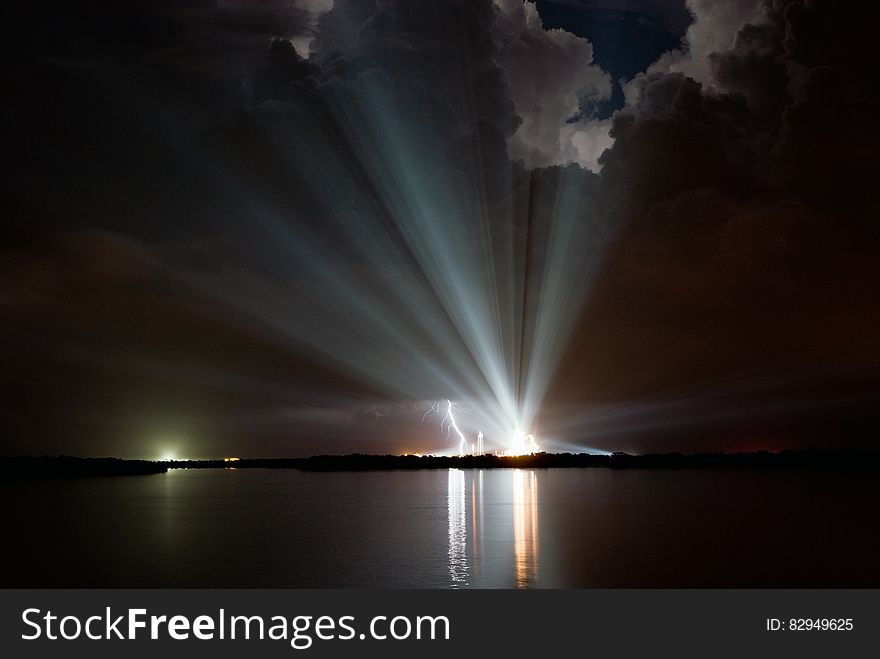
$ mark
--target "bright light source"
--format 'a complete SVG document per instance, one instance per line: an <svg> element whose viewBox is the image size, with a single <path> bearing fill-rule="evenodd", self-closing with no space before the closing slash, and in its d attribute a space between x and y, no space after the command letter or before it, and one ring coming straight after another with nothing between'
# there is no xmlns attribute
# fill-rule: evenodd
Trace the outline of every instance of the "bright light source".
<svg viewBox="0 0 880 659"><path fill-rule="evenodd" d="M514 456L531 455L540 452L540 448L537 443L535 435L531 433L527 434L518 429L512 434L510 448L502 451L500 455L507 456Z"/></svg>

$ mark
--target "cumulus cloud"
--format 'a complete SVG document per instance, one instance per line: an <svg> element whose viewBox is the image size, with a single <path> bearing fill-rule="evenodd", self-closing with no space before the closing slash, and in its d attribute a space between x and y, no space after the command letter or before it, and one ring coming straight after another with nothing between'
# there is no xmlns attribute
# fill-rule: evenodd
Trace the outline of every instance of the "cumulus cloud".
<svg viewBox="0 0 880 659"><path fill-rule="evenodd" d="M668 73L680 73L699 82L708 88L712 88L716 83L712 58L713 54L730 50L743 26L760 22L765 17L765 3L761 0L725 0L720 2L711 0L687 0L686 4L693 17L693 21L686 32L681 49L666 52L644 72L625 84L623 88L627 103L631 105L638 100L639 88L646 76Z"/></svg>
<svg viewBox="0 0 880 659"><path fill-rule="evenodd" d="M694 17L694 21L689 27L684 39L685 49L668 53L649 69L649 73L657 71L680 72L706 85L711 85L714 81L711 68L710 55L717 52L729 50L734 44L735 38L744 25L760 22L764 14L764 0L687 0L687 5Z"/></svg>
<svg viewBox="0 0 880 659"><path fill-rule="evenodd" d="M530 167L541 167L577 163L594 171L598 171L598 157L611 143L608 133L610 122L596 120L588 115L584 117L581 108L608 98L611 93L611 80L607 73L593 62L593 48L589 41L561 29L545 30L535 4L521 0L495 0L499 10L496 33L501 45L496 59L504 70L516 111L522 121L509 143L509 151L512 157Z"/></svg>
<svg viewBox="0 0 880 659"><path fill-rule="evenodd" d="M410 218L406 185L418 187L419 201L453 202L468 213L442 213L443 225L481 236L535 275L560 264L544 255L554 221L564 207L577 258L565 263L566 301L577 286L593 291L551 397L561 401L623 400L779 363L811 363L849 350L865 373L880 362L870 342L880 331L876 301L879 200L872 179L880 143L875 63L853 45L873 44L871 6L820 1L690 2L695 18L685 49L666 56L629 87L629 104L610 119L595 120L588 109L611 89L589 42L561 30L545 30L534 4L511 0L302 0L292 3L91 3L63 3L12 37L22 56L10 66L6 146L17 167L7 175L8 199L25 199L23 213L7 212L0 276L6 385L17 392L0 406L0 420L25 451L31 437L41 438L40 450L90 449L113 454L116 439L161 417L201 430L206 448L242 445L218 419L238 420L239 437L253 437L253 419L275 418L271 433L285 429L283 411L301 404L324 423L325 411L350 405L370 417L365 400L383 397L332 364L318 364L285 333L229 308L178 278L181 272L213 276L224 296L239 292L266 300L294 328L317 322L316 297L341 320L321 327L347 347L368 345L344 307L333 274L354 272L359 289L382 294L387 283L412 281L411 268L381 264L376 235L405 246L389 217ZM290 451L281 434L252 445L265 454ZM393 327L420 327L401 304ZM636 11L635 0L602 0L603 5ZM331 400L314 401L306 394L317 387ZM589 287L569 271L589 272ZM292 258L308 247L314 259Z"/></svg>
<svg viewBox="0 0 880 659"><path fill-rule="evenodd" d="M567 391L599 387L592 374L616 370L615 394L597 389L595 395L630 395L635 389L659 389L674 382L705 381L735 372L754 372L781 364L805 364L805 378L817 363L835 363L859 355L853 382L860 382L880 361L873 339L880 324L873 300L880 277L875 254L880 242L876 219L880 201L869 180L880 144L880 130L870 116L878 107L877 89L865 85L868 74L863 56L845 44L867 42L872 20L870 7L840 11L833 2L776 2L758 17L742 5L725 5L718 33L674 62L663 60L631 85L628 105L612 119L613 146L602 156L602 185L605 212L620 233L576 344ZM699 67L692 61L697 52L703 52Z"/></svg>
<svg viewBox="0 0 880 659"><path fill-rule="evenodd" d="M277 36L287 37L295 48L300 56L304 57L308 57L311 52L311 47L312 43L316 37L321 16L332 9L335 0L296 0L296 4L306 12L306 19L305 24L301 30L289 35L274 35Z"/></svg>

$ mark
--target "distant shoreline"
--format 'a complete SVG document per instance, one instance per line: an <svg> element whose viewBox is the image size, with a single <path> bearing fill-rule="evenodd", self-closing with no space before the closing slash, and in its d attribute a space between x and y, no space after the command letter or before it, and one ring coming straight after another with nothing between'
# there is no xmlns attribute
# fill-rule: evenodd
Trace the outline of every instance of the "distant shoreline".
<svg viewBox="0 0 880 659"><path fill-rule="evenodd" d="M632 455L620 453L605 455L558 453L540 453L526 456L504 457L491 455L465 456L366 455L362 454L313 456L306 458L255 458L171 461L126 460L114 458L83 458L67 456L20 457L0 458L0 479L8 481L63 478L143 475L165 473L170 469L243 469L254 468L295 469L305 471L373 471L384 470L537 468L683 469L793 470L808 471L880 471L880 451L805 449L777 452L679 454L681 453Z"/></svg>
<svg viewBox="0 0 880 659"><path fill-rule="evenodd" d="M78 477L100 477L155 474L168 472L168 464L143 460L126 460L115 458L84 458L68 456L46 456L40 457L20 456L0 458L0 480L6 481L73 478Z"/></svg>

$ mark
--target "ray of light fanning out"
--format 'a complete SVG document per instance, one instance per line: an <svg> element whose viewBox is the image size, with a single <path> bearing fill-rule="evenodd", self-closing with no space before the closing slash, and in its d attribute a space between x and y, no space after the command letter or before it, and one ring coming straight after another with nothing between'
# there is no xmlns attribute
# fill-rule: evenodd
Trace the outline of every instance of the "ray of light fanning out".
<svg viewBox="0 0 880 659"><path fill-rule="evenodd" d="M778 367L707 382L655 396L635 398L624 402L583 406L568 410L558 408L551 413L545 431L547 438L583 437L581 445L570 444L563 438L553 443L561 449L575 450L585 442L615 450L642 436L667 437L680 441L683 434L724 427L744 438L744 448L780 448L780 438L772 433L774 419L801 418L805 426L829 411L845 416L847 408L857 409L878 399L878 391L846 386L863 370L857 354L839 356L836 361ZM757 423L764 429L761 439L765 444L750 443L748 429ZM829 383L836 383L837 387L833 395L826 390Z"/></svg>
<svg viewBox="0 0 880 659"><path fill-rule="evenodd" d="M273 129L260 145L291 174L269 184L239 174L231 198L235 211L250 219L244 231L239 222L220 227L233 244L229 266L202 269L179 265L177 272L187 283L287 341L292 352L305 351L398 400L454 400L469 409L469 434L485 431L489 446L505 443L517 429L531 430L601 256L604 240L592 199L593 175L576 166L528 173L504 158L480 157L487 136L478 131L460 136L467 147L451 150L444 140L443 109L419 107L410 89L404 95L381 76L364 76L358 85L323 92L322 103L267 108ZM295 205L285 203L291 193L299 198ZM463 446L471 441L457 435ZM232 176L231 168L217 173Z"/></svg>

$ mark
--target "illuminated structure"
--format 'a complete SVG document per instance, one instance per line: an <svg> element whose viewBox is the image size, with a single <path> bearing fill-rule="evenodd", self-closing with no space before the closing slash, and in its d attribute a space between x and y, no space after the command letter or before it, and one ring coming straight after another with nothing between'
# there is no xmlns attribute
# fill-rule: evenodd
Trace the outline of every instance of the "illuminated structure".
<svg viewBox="0 0 880 659"><path fill-rule="evenodd" d="M541 451L534 434L527 434L517 429L512 435L510 448L496 453L498 455L506 457L527 455L531 455Z"/></svg>
<svg viewBox="0 0 880 659"><path fill-rule="evenodd" d="M476 448L476 455L484 455L484 436L482 431L479 431L477 435Z"/></svg>

